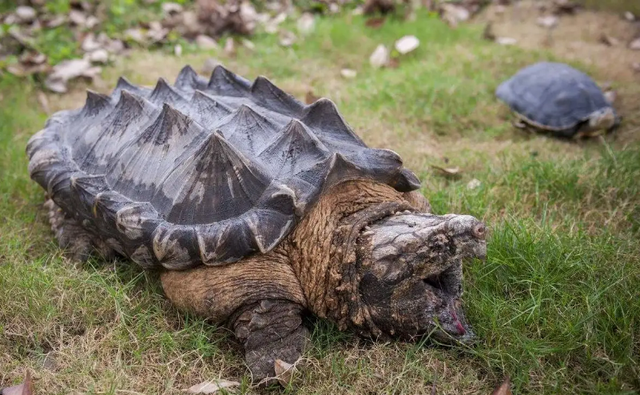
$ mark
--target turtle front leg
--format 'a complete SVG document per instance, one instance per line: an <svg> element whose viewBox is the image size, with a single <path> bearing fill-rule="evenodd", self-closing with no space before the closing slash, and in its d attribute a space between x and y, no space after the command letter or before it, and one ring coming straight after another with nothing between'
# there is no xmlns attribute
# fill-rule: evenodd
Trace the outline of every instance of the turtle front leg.
<svg viewBox="0 0 640 395"><path fill-rule="evenodd" d="M218 324L224 324L234 331L238 339L244 345L246 361L256 381L275 375L274 364L275 359L280 359L288 363L294 363L304 350L308 332L302 325L301 313L306 309L306 301L298 280L289 264L286 255L281 252L275 251L268 254L252 257L231 264L216 266L201 266L184 271L168 270L161 273L161 281L166 294L175 306L182 310L193 312Z"/></svg>
<svg viewBox="0 0 640 395"><path fill-rule="evenodd" d="M255 381L275 376L275 360L279 359L292 365L304 353L309 337L309 332L302 324L302 307L298 304L282 300L263 300L244 309L242 313L237 316L233 325L236 336L243 343L245 352L245 359Z"/></svg>

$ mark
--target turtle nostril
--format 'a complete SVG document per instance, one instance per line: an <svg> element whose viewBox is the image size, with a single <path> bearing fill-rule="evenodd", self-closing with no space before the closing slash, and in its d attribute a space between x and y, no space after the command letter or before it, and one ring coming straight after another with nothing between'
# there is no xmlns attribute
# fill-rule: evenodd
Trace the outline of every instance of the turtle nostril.
<svg viewBox="0 0 640 395"><path fill-rule="evenodd" d="M484 224L480 223L476 225L475 225L472 231L473 236L481 240L485 240L485 235L486 229Z"/></svg>

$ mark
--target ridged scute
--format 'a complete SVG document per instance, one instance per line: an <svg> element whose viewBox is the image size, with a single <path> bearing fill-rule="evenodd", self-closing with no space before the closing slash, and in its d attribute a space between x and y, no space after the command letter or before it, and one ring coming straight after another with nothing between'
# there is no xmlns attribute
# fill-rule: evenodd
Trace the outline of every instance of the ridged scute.
<svg viewBox="0 0 640 395"><path fill-rule="evenodd" d="M418 178L403 166L400 157L390 150L368 148L346 123L332 102L323 98L307 107L262 76L251 82L219 66L208 80L199 76L188 65L180 72L173 86L160 78L153 89L137 87L122 77L110 96L88 92L86 104L80 109L56 113L47 122L44 129L33 136L27 146L30 174L62 209L82 223L87 230L116 246L118 250L145 268L187 269L201 264L219 265L237 261L251 254L269 252L283 240L330 186L346 181L365 178L388 184L403 192L419 188Z"/></svg>

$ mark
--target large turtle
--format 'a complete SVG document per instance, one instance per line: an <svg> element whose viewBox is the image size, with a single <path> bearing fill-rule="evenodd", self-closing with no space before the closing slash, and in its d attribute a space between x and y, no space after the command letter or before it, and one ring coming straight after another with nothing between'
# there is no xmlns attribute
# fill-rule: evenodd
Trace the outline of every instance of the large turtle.
<svg viewBox="0 0 640 395"><path fill-rule="evenodd" d="M121 78L110 97L89 91L84 108L55 113L29 142L27 149L31 177L47 190L50 222L60 244L76 259L84 259L93 251L109 258L119 253L146 269L161 271L161 281L167 297L180 308L194 312L231 328L244 346L246 361L256 380L273 375L275 358L293 363L303 352L308 332L302 324L301 315L305 310L366 336L410 339L427 333L443 340L470 340L472 335L461 306L463 260L485 256L485 225L468 215L433 215L425 198L418 191L419 179L403 165L399 155L389 150L368 148L347 125L332 102L323 98L307 107L260 76L252 83L219 66L207 81L187 66L180 73L173 87L161 78L153 90L135 86Z"/></svg>
<svg viewBox="0 0 640 395"><path fill-rule="evenodd" d="M496 96L508 105L515 112L519 119L515 126L527 127L539 132L548 132L559 137L572 138L597 135L610 130L620 122L614 109L601 90L588 75L566 64L554 62L539 62L521 69L513 76L499 85L496 91Z"/></svg>

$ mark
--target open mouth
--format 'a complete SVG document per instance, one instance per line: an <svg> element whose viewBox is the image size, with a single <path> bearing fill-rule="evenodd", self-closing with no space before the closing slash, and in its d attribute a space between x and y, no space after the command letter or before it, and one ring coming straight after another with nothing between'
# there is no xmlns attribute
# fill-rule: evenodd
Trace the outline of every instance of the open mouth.
<svg viewBox="0 0 640 395"><path fill-rule="evenodd" d="M461 280L459 271L456 270L455 265L451 265L440 273L430 275L422 280L428 290L443 301L443 305L441 313L439 314L440 328L444 333L435 333L436 337L444 341L451 340L452 337L458 340L464 340L473 336L465 324L466 320L463 313L459 299L461 289L460 284Z"/></svg>
<svg viewBox="0 0 640 395"><path fill-rule="evenodd" d="M455 298L458 293L459 285L460 280L456 278L454 265L450 265L448 268L439 273L430 275L423 279L424 284L433 292L437 295L441 297L445 295Z"/></svg>

